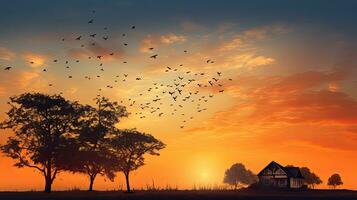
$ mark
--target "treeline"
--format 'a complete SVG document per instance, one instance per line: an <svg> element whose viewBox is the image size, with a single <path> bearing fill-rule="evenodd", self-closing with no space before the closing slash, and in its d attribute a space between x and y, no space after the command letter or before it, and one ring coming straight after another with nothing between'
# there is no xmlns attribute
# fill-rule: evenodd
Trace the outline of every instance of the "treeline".
<svg viewBox="0 0 357 200"><path fill-rule="evenodd" d="M129 180L130 172L137 169L144 164L144 154L159 155L159 150L164 148L165 144L149 134L142 133L134 129L121 130L115 127L120 119L129 115L125 107L104 97L95 98L95 107L88 105L83 105L75 101L70 101L59 95L49 95L38 93L25 93L18 96L10 97L9 104L10 108L7 113L7 117L0 125L0 129L12 129L14 133L1 148L2 152L7 156L15 160L15 167L28 167L36 169L43 175L45 182L45 192L51 192L52 185L58 174L64 171L88 175L89 185L89 190L92 191L94 182L97 176L104 176L113 181L117 172L121 172L125 175L127 191L131 192Z"/></svg>

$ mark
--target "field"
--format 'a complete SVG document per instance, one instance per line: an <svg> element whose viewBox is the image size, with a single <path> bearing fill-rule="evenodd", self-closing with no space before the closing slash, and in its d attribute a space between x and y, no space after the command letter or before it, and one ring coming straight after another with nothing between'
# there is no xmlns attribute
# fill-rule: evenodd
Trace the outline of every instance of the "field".
<svg viewBox="0 0 357 200"><path fill-rule="evenodd" d="M44 200L51 199L58 200L62 199L75 200L79 200L83 199L90 200L154 200L202 200L206 199L215 200L228 200L232 199L237 200L301 200L348 200L357 199L357 191L343 190L321 190L299 191L274 191L252 190L242 190L238 191L139 191L129 194L119 191L97 192L75 191L70 191L52 192L51 194L47 194L40 192L0 192L0 199L9 200L28 199L35 200Z"/></svg>

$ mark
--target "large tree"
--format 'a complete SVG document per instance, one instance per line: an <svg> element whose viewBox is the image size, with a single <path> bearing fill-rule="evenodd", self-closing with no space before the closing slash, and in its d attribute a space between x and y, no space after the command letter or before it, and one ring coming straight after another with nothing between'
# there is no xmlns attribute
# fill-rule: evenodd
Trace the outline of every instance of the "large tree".
<svg viewBox="0 0 357 200"><path fill-rule="evenodd" d="M307 167L301 167L300 170L301 173L304 178L304 181L309 187L314 188L315 188L315 185L318 185L322 183L322 181L318 175L317 175L313 172Z"/></svg>
<svg viewBox="0 0 357 200"><path fill-rule="evenodd" d="M77 145L77 150L73 152L72 159L68 162L68 166L67 168L69 171L83 173L89 176L89 191L93 191L93 186L95 179L98 175L104 175L111 180L113 180L115 176L115 172L113 164L115 157L110 154L109 147L110 144L107 135L115 130L116 130L115 125L120 122L120 118L128 116L128 114L125 107L120 105L116 102L112 102L102 96L101 98L96 98L96 107L86 106L85 112L83 114L80 121L80 125L76 132L78 135Z"/></svg>
<svg viewBox="0 0 357 200"><path fill-rule="evenodd" d="M57 174L63 169L63 162L69 154L73 141L73 134L72 134L82 110L82 106L75 102L69 101L58 95L49 95L38 93L25 93L18 96L10 97L9 105L10 109L7 113L7 118L1 123L0 128L5 129L12 128L14 132L14 136L9 137L6 144L1 147L2 152L16 161L15 167L29 167L39 170L44 177L45 181L45 192L50 192L52 184L55 179Z"/></svg>
<svg viewBox="0 0 357 200"><path fill-rule="evenodd" d="M329 177L327 185L331 186L335 189L338 186L343 184L341 176L338 174L336 173L334 174Z"/></svg>
<svg viewBox="0 0 357 200"><path fill-rule="evenodd" d="M149 134L142 133L134 129L130 129L128 130L119 130L114 133L111 137L111 146L113 154L116 155L116 164L117 170L123 172L125 176L126 182L127 192L131 192L130 186L129 179L130 172L135 170L144 165L144 154L155 155L160 155L158 151L165 148L165 144Z"/></svg>
<svg viewBox="0 0 357 200"><path fill-rule="evenodd" d="M254 183L257 181L257 177L253 172L248 169L246 169L244 165L241 163L235 163L237 164L233 164L230 168L225 171L224 179L223 182L233 186L235 190L236 189L237 189L239 185L249 185Z"/></svg>

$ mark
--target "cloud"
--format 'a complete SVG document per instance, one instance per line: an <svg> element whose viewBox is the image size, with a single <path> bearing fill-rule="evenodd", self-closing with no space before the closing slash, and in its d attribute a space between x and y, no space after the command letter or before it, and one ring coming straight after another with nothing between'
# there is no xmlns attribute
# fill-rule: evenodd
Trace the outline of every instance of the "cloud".
<svg viewBox="0 0 357 200"><path fill-rule="evenodd" d="M0 60L5 60L9 61L14 59L16 56L16 54L12 51L6 48L2 47L0 47Z"/></svg>
<svg viewBox="0 0 357 200"><path fill-rule="evenodd" d="M98 43L95 43L95 45L92 45L92 42L88 42L86 46L83 48L72 48L67 51L67 54L71 57L75 59L87 59L92 56L92 59L97 59L97 56L101 56L101 60L105 61L109 61L121 59L124 55L124 51L120 48L116 47L117 48L104 46ZM113 53L115 53L113 55L109 55Z"/></svg>
<svg viewBox="0 0 357 200"><path fill-rule="evenodd" d="M275 63L275 59L270 57L258 55L255 54L257 53L252 52L250 53L243 53L230 56L227 56L224 61L220 63L222 65L226 67L224 68L240 68L244 67L248 69L252 69L256 67L268 65Z"/></svg>
<svg viewBox="0 0 357 200"><path fill-rule="evenodd" d="M24 88L28 87L31 82L39 77L39 74L35 72L28 71L25 71L21 72L19 77L21 77L17 80L17 84L19 88Z"/></svg>
<svg viewBox="0 0 357 200"><path fill-rule="evenodd" d="M289 33L292 29L282 24L272 24L274 25L269 25L258 27L256 27L245 30L238 34L234 35L232 39L229 41L224 42L219 48L220 51L230 51L239 48L246 48L252 46L252 43L268 39L276 35L279 35Z"/></svg>
<svg viewBox="0 0 357 200"><path fill-rule="evenodd" d="M252 58L247 61L247 66L251 68L254 67L260 66L267 65L271 64L275 62L275 59L273 58L262 56L257 56Z"/></svg>
<svg viewBox="0 0 357 200"><path fill-rule="evenodd" d="M187 37L182 35L178 35L173 33L168 33L170 34L162 35L148 35L143 39L141 40L140 44L139 51L143 53L148 53L153 52L148 48L152 48L157 49L161 47L162 46L167 46L172 44L175 43L185 42L187 39Z"/></svg>
<svg viewBox="0 0 357 200"><path fill-rule="evenodd" d="M152 52L148 49L151 48L157 49L159 47L160 43L160 42L157 37L156 37L152 35L148 35L143 39L142 39L140 44L139 51L143 53L147 53Z"/></svg>
<svg viewBox="0 0 357 200"><path fill-rule="evenodd" d="M30 52L27 52L23 54L23 57L29 65L29 66L33 67L37 68L35 67L43 66L48 58L47 56L43 55Z"/></svg>
<svg viewBox="0 0 357 200"><path fill-rule="evenodd" d="M186 37L185 36L181 36L171 33L170 34L164 35L160 37L160 41L165 44L171 44L177 42L184 42L186 41Z"/></svg>
<svg viewBox="0 0 357 200"><path fill-rule="evenodd" d="M249 39L260 40L264 40L269 38L275 35L279 35L288 33L292 31L293 30L289 27L283 24L271 24L273 25L269 25L258 27L252 28L244 31L242 35L245 39Z"/></svg>
<svg viewBox="0 0 357 200"><path fill-rule="evenodd" d="M229 51L235 49L239 47L241 47L245 46L245 43L244 43L242 38L238 36L236 37L232 40L232 41L221 44L223 45L218 49L221 51Z"/></svg>

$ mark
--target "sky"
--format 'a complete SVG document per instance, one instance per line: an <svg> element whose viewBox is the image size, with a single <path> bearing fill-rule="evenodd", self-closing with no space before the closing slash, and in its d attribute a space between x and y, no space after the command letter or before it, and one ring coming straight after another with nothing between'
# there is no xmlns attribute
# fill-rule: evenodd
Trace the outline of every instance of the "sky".
<svg viewBox="0 0 357 200"><path fill-rule="evenodd" d="M263 0L235 1L182 0L178 1L150 0L115 1L111 0L48 1L44 0L2 0L0 11L0 119L5 120L9 97L26 92L40 92L48 94L62 94L65 98L92 105L98 93L126 106L131 115L118 124L118 128L134 128L153 135L168 145L159 156L146 156L146 165L133 173L131 182L134 188L141 188L153 183L161 187L191 188L201 186L222 186L224 171L237 161L257 173L273 160L283 165L307 166L324 180L318 188L327 188L327 178L334 173L340 173L344 183L343 188L357 189L357 72L356 68L357 48L356 44L357 24L357 1L294 1ZM12 159L0 156L0 190L42 190L44 182L39 173L30 169L14 167ZM87 176L77 174L61 173L54 183L54 190L61 190L77 188L86 189L88 184ZM94 185L95 189L106 190L117 189L124 186L124 179L119 173L114 183L100 176ZM4 144L11 134L11 130L1 130L0 143ZM2 70L9 66L11 70ZM175 92L172 96L167 92ZM182 91L180 95L177 86Z"/></svg>

